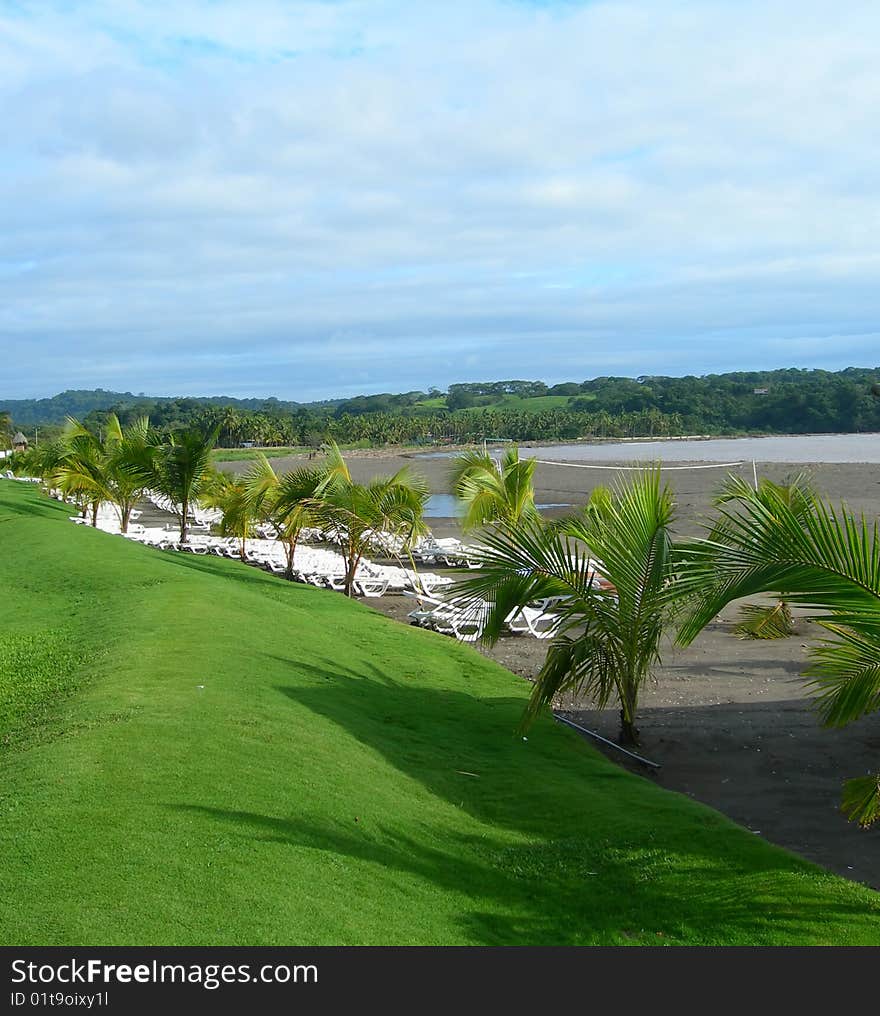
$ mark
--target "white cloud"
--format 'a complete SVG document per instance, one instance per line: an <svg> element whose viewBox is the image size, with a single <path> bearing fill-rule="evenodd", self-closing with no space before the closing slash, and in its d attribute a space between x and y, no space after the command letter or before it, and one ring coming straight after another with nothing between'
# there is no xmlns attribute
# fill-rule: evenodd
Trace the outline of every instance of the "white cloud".
<svg viewBox="0 0 880 1016"><path fill-rule="evenodd" d="M880 7L866 2L609 2L551 7L484 0L463 5L353 1L336 3L107 2L82 5L23 4L26 13L0 13L0 155L0 329L8 340L42 355L53 369L36 373L25 359L9 368L0 395L41 394L73 382L167 391L246 390L289 397L340 392L354 375L369 387L403 388L480 377L680 372L699 353L704 369L872 361L878 314L876 224L880 216L875 115L880 99L880 70L872 42L880 31Z"/></svg>

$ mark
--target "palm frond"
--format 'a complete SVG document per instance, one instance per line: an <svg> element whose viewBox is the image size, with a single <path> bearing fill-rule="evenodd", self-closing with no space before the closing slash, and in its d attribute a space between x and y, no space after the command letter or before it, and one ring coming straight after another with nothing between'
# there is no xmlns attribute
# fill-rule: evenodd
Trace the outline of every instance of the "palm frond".
<svg viewBox="0 0 880 1016"><path fill-rule="evenodd" d="M690 597L691 607L677 638L680 644L689 644L706 623L734 598L778 590L787 601L805 606L831 636L810 649L811 664L807 671L823 723L836 728L880 708L880 542L877 524L852 514L844 504L838 511L819 497L802 476L786 486L762 481L756 490L730 476L717 500L720 515L704 539L687 542L676 557L680 589ZM878 819L878 787L874 777L847 783L844 809L851 818L867 826Z"/></svg>
<svg viewBox="0 0 880 1016"><path fill-rule="evenodd" d="M506 449L500 464L486 452L466 451L455 458L450 474L451 489L464 507L461 527L467 531L491 523L502 522L513 526L523 519L534 519L539 516L534 501L534 473L537 462L533 459L520 459L517 448Z"/></svg>
<svg viewBox="0 0 880 1016"><path fill-rule="evenodd" d="M692 609L679 634L679 641L686 645L731 600L768 591L779 591L789 602L820 610L876 609L880 587L880 547L876 523L870 527L863 518L856 519L844 509L839 513L813 495L809 513L801 502L793 507L771 491L755 492L745 487L738 498L720 508L720 517L704 539L689 541L680 548L677 565L682 594L692 596Z"/></svg>
<svg viewBox="0 0 880 1016"><path fill-rule="evenodd" d="M789 637L794 633L791 611L786 601L780 600L771 605L755 604L742 605L738 611L739 620L733 629L734 634L740 639L781 639Z"/></svg>
<svg viewBox="0 0 880 1016"><path fill-rule="evenodd" d="M604 501L602 512L588 509L553 526L543 526L539 518L523 518L515 525L503 525L484 534L479 573L456 584L452 594L488 603L489 614L483 637L490 642L498 638L511 612L548 597L557 598L559 623L535 687L526 716L526 723L561 690L578 689L602 706L616 693L631 725L639 686L659 659L660 638L675 594L670 526L673 519L673 501L669 490L660 486L658 470L646 470L620 486ZM613 591L597 582L597 566L614 587Z"/></svg>
<svg viewBox="0 0 880 1016"><path fill-rule="evenodd" d="M848 780L844 785L841 809L850 821L857 822L861 827L866 829L880 821L880 773Z"/></svg>
<svg viewBox="0 0 880 1016"><path fill-rule="evenodd" d="M844 726L865 714L880 709L880 639L876 630L876 617L873 629L860 630L832 621L821 621L821 626L837 637L823 640L808 651L812 662L804 675L813 678L811 686L817 697L819 710L825 725L835 727Z"/></svg>
<svg viewBox="0 0 880 1016"><path fill-rule="evenodd" d="M323 468L325 475L329 481L341 480L345 483L352 483L352 478L348 466L337 444L331 440L324 445L325 461Z"/></svg>
<svg viewBox="0 0 880 1016"><path fill-rule="evenodd" d="M576 637L564 636L556 638L549 648L545 662L536 679L523 720L523 728L527 729L544 706L552 705L557 695L566 692L578 692L588 695L599 709L604 708L617 691L621 661L613 646L601 633L588 631Z"/></svg>

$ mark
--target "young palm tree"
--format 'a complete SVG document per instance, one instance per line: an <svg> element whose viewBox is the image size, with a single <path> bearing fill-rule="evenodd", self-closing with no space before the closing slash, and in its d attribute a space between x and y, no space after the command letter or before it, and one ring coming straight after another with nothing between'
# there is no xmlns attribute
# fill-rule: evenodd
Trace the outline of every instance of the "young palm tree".
<svg viewBox="0 0 880 1016"><path fill-rule="evenodd" d="M26 475L42 478L44 490L52 487L52 477L54 472L64 456L66 449L61 439L56 439L14 454L11 461L12 469L16 475Z"/></svg>
<svg viewBox="0 0 880 1016"><path fill-rule="evenodd" d="M739 620L733 631L739 638L766 639L781 639L794 635L794 626L790 606L784 596L777 595L773 604L746 604L739 608ZM807 474L801 473L786 483L778 484L762 476L758 484L759 495L769 492L781 499L796 513L808 515L811 509L810 497L814 492ZM715 499L715 505L729 504L745 496L748 500L753 494L753 489L741 478L732 478Z"/></svg>
<svg viewBox="0 0 880 1016"><path fill-rule="evenodd" d="M458 456L454 463L451 477L453 493L466 506L461 528L469 530L494 522L500 522L513 526L526 519L537 519L538 513L535 506L533 478L537 462L533 459L520 459L518 449L514 447L505 451L499 464L487 452L467 451Z"/></svg>
<svg viewBox="0 0 880 1016"><path fill-rule="evenodd" d="M148 417L138 418L123 428L117 416L111 413L106 420L105 429L106 469L108 481L107 500L114 504L119 515L121 532L127 533L132 511L144 495L146 485L139 466L150 453L152 446Z"/></svg>
<svg viewBox="0 0 880 1016"><path fill-rule="evenodd" d="M280 475L276 474L265 455L259 454L256 461L247 474L244 483L246 500L252 511L273 525L285 547L286 563L286 577L290 580L293 576L296 547L303 529L315 523L315 499L326 477L322 470L302 468Z"/></svg>
<svg viewBox="0 0 880 1016"><path fill-rule="evenodd" d="M732 477L728 481L729 498L719 506L720 516L705 538L686 542L681 551L679 587L682 593L693 597L693 605L678 635L680 644L688 645L714 616L732 600L766 591L780 591L787 600L819 612L811 616L830 634L809 650L813 662L807 671L824 725L837 728L880 708L880 540L876 522L870 529L863 517L857 520L844 506L839 513L810 491L793 501L773 485L765 485L756 491ZM842 810L865 827L880 819L880 773L847 781Z"/></svg>
<svg viewBox="0 0 880 1016"><path fill-rule="evenodd" d="M167 497L175 505L180 527L180 543L187 543L187 526L191 509L208 485L212 471L210 460L211 452L215 445L219 428L215 426L212 430L206 431L196 428L184 429L171 432L164 441L154 444L142 461L140 471L143 478L149 485Z"/></svg>
<svg viewBox="0 0 880 1016"><path fill-rule="evenodd" d="M204 485L199 500L202 505L219 509L222 513L220 528L220 535L237 538L239 546L239 553L242 561L246 561L246 540L252 537L259 515L250 497L246 481L226 472L218 472L211 475Z"/></svg>
<svg viewBox="0 0 880 1016"><path fill-rule="evenodd" d="M376 534L383 532L401 538L405 546L411 545L414 540L427 532L423 519L424 508L430 491L424 479L411 475L407 467L388 477L379 477L364 485L353 481L348 467L335 443L331 442L327 449L322 481L309 506L315 517L325 525L335 527L342 535L341 547L346 569L344 588L346 596L353 596L353 585L359 564L373 544Z"/></svg>
<svg viewBox="0 0 880 1016"><path fill-rule="evenodd" d="M69 497L74 497L84 511L91 510L91 523L94 528L97 524L97 514L101 502L107 499L110 483L107 466L107 452L103 441L72 417L68 418L58 449L49 454L48 461L55 461L42 476Z"/></svg>
<svg viewBox="0 0 880 1016"><path fill-rule="evenodd" d="M98 508L103 501L113 504L119 516L121 532L127 532L132 510L143 495L145 483L138 466L149 446L149 424L145 417L123 428L115 414L110 414L106 420L103 437L91 431L74 418L69 417L61 439L61 452L51 470L51 479L65 494L72 495L92 509L92 524L96 525Z"/></svg>
<svg viewBox="0 0 880 1016"><path fill-rule="evenodd" d="M631 480L594 500L586 510L549 527L530 517L513 526L503 526L485 535L482 574L457 584L463 594L488 600L490 607L484 638L495 641L511 611L546 597L565 597L558 608L562 619L537 680L526 712L526 724L561 691L585 691L601 709L615 696L620 703L620 741L637 745L636 716L639 690L660 658L660 640L675 593L671 534L674 504L670 490L660 485L659 469L636 472ZM602 571L614 588L599 585L591 561L601 559Z"/></svg>

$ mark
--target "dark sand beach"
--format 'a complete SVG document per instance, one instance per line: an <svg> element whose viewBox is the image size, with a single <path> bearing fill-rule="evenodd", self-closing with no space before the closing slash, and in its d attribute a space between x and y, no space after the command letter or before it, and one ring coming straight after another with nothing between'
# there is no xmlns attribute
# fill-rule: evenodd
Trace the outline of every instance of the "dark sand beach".
<svg viewBox="0 0 880 1016"><path fill-rule="evenodd" d="M805 646L818 629L800 617L796 636L782 641L739 640L730 632L736 608L732 605L685 650L668 646L656 680L643 688L638 721L641 732L641 754L660 765L658 770L647 768L609 747L593 742L612 759L667 789L684 793L709 805L768 840L789 849L845 877L880 889L880 827L865 832L848 823L838 809L843 780L880 769L880 713L874 713L841 730L821 728L802 673L806 659ZM780 481L806 470L821 493L874 521L880 513L880 465L851 463L758 464L758 474ZM752 479L751 462L735 469L664 469L664 476L677 496L677 532L682 536L700 533L700 521L711 513L711 497L728 470ZM575 468L561 463L536 467L536 491L538 502L583 504L595 485L612 483L621 473L613 469ZM346 453L357 481L409 465L426 476L434 493L448 492L449 460L424 458L404 449L385 452ZM507 636L493 648L475 648L524 678L531 678L542 664L548 643L523 636ZM587 701L567 700L558 703L558 712L611 740L617 735L617 708L597 712ZM413 603L397 596L368 601L371 606L404 622ZM436 535L458 535L456 519L431 519ZM272 461L277 470L302 462L298 459Z"/></svg>

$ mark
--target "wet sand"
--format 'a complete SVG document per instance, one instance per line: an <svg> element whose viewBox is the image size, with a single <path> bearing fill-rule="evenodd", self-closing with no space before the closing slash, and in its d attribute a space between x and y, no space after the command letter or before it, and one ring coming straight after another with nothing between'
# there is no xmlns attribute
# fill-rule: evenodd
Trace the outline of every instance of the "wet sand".
<svg viewBox="0 0 880 1016"><path fill-rule="evenodd" d="M733 604L684 651L668 646L655 680L644 687L640 702L641 754L661 766L652 770L592 740L610 758L664 788L684 793L715 808L767 840L787 848L843 876L880 890L880 827L865 832L848 823L838 809L843 780L880 769L880 713L874 713L839 731L822 728L801 673L805 665L805 646L817 629L799 617L797 635L781 641L739 640L730 632L736 610ZM835 503L843 501L873 522L880 513L880 465L848 464L758 464L758 473L780 481L807 470L817 489ZM729 470L752 479L752 464L730 469L665 469L662 474L677 495L677 532L684 537L700 533L700 520L710 516L712 495ZM536 469L537 501L584 504L594 486L612 482L622 474L616 470L541 464ZM449 460L418 458L416 453L396 449L386 453L347 453L354 478L359 481L409 465L426 476L434 493L448 493ZM476 649L528 680L542 665L548 643L523 636L506 636L494 647ZM586 702L568 699L556 704L560 713L611 740L617 736L617 709L595 710ZM367 601L379 611L403 621L413 602L397 596ZM456 519L429 520L437 536L458 534ZM303 460L273 460L281 471Z"/></svg>

